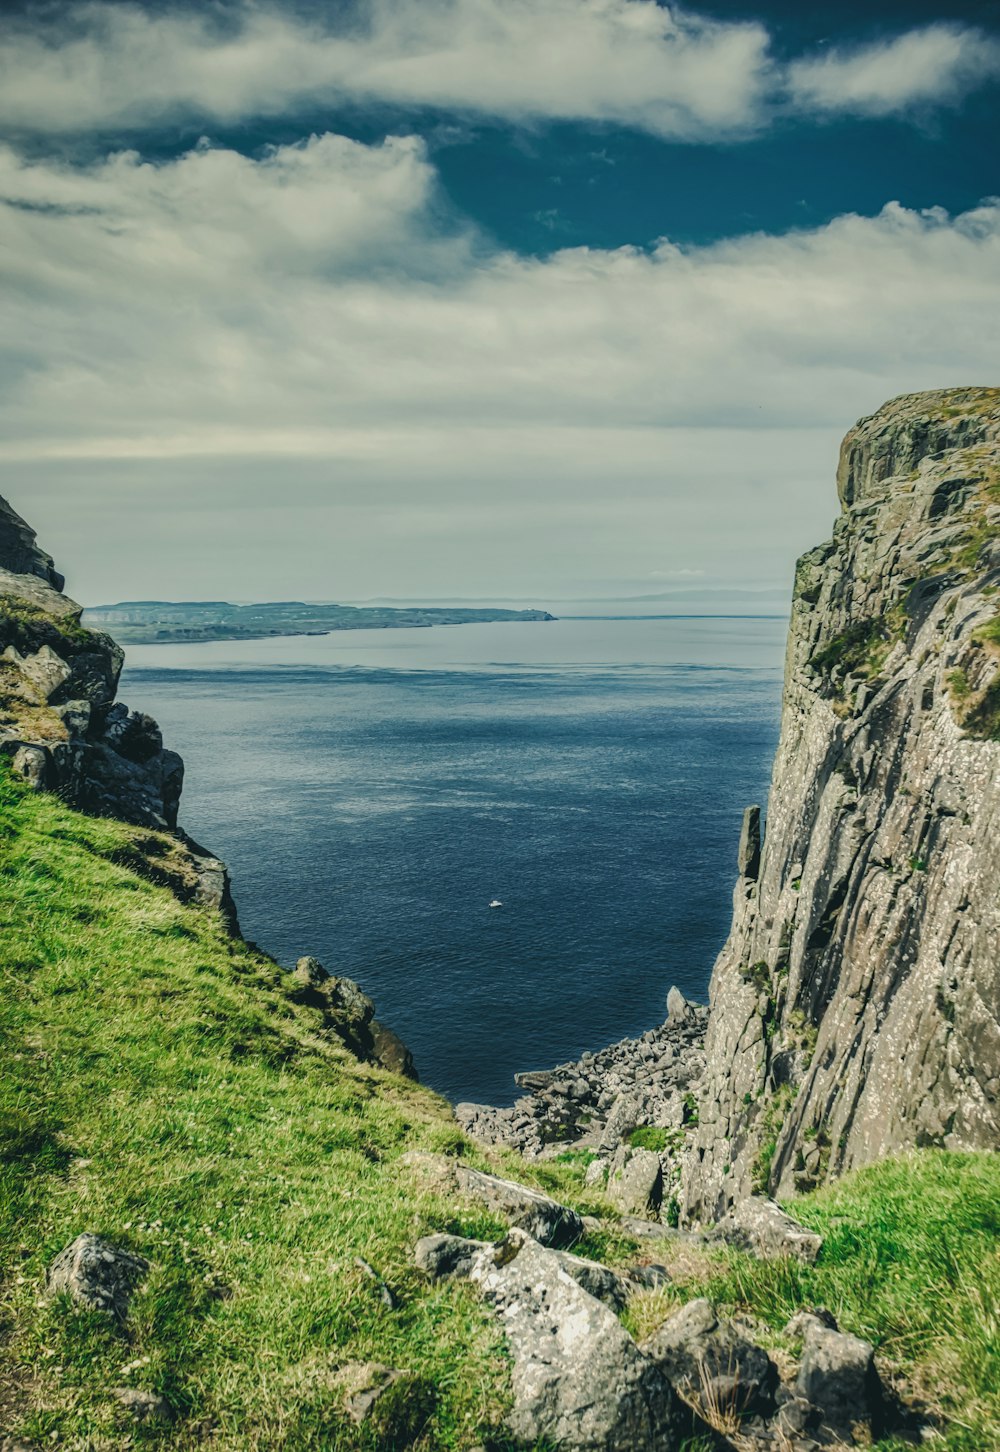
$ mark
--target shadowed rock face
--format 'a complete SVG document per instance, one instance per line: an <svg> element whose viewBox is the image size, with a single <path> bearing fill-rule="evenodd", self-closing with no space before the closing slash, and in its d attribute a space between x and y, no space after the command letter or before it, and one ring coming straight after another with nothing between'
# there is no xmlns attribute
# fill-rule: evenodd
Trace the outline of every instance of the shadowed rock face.
<svg viewBox="0 0 1000 1452"><path fill-rule="evenodd" d="M898 398L850 431L842 448L838 481L842 510L831 539L798 563L786 663L783 721L759 866L743 853L730 936L714 970L698 1131L684 1170L684 1213L709 1220L752 1192L786 1195L910 1146L1000 1148L1000 407L1000 390L957 389Z"/></svg>
<svg viewBox="0 0 1000 1452"><path fill-rule="evenodd" d="M35 531L20 517L7 501L0 497L0 567L15 574L37 576L58 591L63 590L64 578L55 570L52 558L37 547Z"/></svg>

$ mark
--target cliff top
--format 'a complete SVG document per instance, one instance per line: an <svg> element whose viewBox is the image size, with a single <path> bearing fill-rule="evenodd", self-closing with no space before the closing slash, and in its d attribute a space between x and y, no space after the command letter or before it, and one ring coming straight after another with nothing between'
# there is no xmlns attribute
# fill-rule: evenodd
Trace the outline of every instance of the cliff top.
<svg viewBox="0 0 1000 1452"><path fill-rule="evenodd" d="M877 493L876 486L886 479L911 475L924 459L931 459L950 450L1000 442L1000 388L958 387L903 395L886 402L877 412L860 420L845 436L841 449L836 485L843 508L848 508Z"/></svg>

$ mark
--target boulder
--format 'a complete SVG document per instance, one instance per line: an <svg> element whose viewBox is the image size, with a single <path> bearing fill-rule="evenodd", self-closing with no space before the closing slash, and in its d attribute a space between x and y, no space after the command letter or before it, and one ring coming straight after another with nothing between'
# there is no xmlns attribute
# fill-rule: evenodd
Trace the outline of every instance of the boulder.
<svg viewBox="0 0 1000 1452"><path fill-rule="evenodd" d="M613 1167L608 1180L608 1195L614 1205L625 1214L656 1217L663 1196L663 1178L660 1157L655 1151L643 1149L634 1149L625 1152L620 1167Z"/></svg>
<svg viewBox="0 0 1000 1452"><path fill-rule="evenodd" d="M414 1250L414 1261L418 1269L434 1280L470 1277L476 1256L493 1249L490 1243L443 1233L423 1237L417 1241Z"/></svg>
<svg viewBox="0 0 1000 1452"><path fill-rule="evenodd" d="M599 1147L602 1154L613 1152L643 1121L643 1108L631 1095L621 1095L612 1104L601 1138Z"/></svg>
<svg viewBox="0 0 1000 1452"><path fill-rule="evenodd" d="M477 1260L471 1277L501 1318L511 1353L514 1402L509 1421L512 1435L531 1446L542 1441L569 1452L645 1452L678 1446L690 1429L690 1418L661 1371L637 1348L612 1311L581 1288L560 1263L560 1258L523 1233L512 1232L508 1239Z"/></svg>
<svg viewBox="0 0 1000 1452"><path fill-rule="evenodd" d="M668 993L666 1003L668 1019L672 1025L677 1025L686 1021L690 1012L688 1002L676 985L671 987Z"/></svg>
<svg viewBox="0 0 1000 1452"><path fill-rule="evenodd" d="M51 773L49 754L44 748L36 745L16 743L11 760L11 768L13 773L24 780L31 788L37 791L43 790L48 786Z"/></svg>
<svg viewBox="0 0 1000 1452"><path fill-rule="evenodd" d="M764 1259L773 1259L789 1255L810 1264L815 1262L823 1243L822 1237L793 1219L772 1200L751 1196L737 1203L715 1229L713 1234L738 1248L749 1251Z"/></svg>
<svg viewBox="0 0 1000 1452"><path fill-rule="evenodd" d="M698 1299L687 1304L666 1322L642 1348L683 1395L721 1419L770 1414L774 1408L774 1395L778 1385L778 1372L765 1351L746 1338L730 1322L720 1321L708 1300Z"/></svg>
<svg viewBox="0 0 1000 1452"><path fill-rule="evenodd" d="M584 1225L578 1213L540 1192L511 1181L483 1173L459 1164L456 1171L460 1190L505 1218L514 1226L523 1230L545 1246L563 1247L574 1243L583 1235Z"/></svg>
<svg viewBox="0 0 1000 1452"><path fill-rule="evenodd" d="M132 1292L149 1270L149 1263L144 1259L92 1233L83 1233L57 1255L48 1272L48 1288L51 1294L66 1292L78 1304L89 1309L105 1312L124 1322Z"/></svg>
<svg viewBox="0 0 1000 1452"><path fill-rule="evenodd" d="M384 1068L401 1076L419 1082L419 1077L411 1051L393 1030L379 1021L373 1019L370 1024L373 1057Z"/></svg>
<svg viewBox="0 0 1000 1452"><path fill-rule="evenodd" d="M471 1278L478 1262L484 1257L491 1257L496 1248L493 1244L446 1234L437 1234L422 1238L415 1246L414 1259L418 1268L433 1279ZM627 1298L627 1290L621 1278L608 1268L598 1263L561 1250L551 1250L552 1254L562 1269L585 1291L617 1313L624 1309ZM515 1238L527 1232L512 1232Z"/></svg>
<svg viewBox="0 0 1000 1452"><path fill-rule="evenodd" d="M879 1436L885 1416L885 1395L875 1364L873 1346L865 1340L832 1328L816 1315L794 1318L788 1329L795 1326L803 1331L804 1346L794 1391L815 1410L810 1420L813 1435L828 1441L852 1439L860 1427L867 1436Z"/></svg>

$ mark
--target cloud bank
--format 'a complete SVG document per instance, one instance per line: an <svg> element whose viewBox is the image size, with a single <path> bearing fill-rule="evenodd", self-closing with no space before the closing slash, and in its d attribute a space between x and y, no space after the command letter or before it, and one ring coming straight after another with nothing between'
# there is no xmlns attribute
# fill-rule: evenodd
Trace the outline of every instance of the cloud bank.
<svg viewBox="0 0 1000 1452"><path fill-rule="evenodd" d="M357 11L338 9L339 28L271 4L147 11L137 5L86 3L6 21L0 45L0 126L11 134L66 135L184 121L207 125L348 105L431 107L516 122L573 120L624 125L673 140L698 141L753 134L790 108L802 114L904 115L914 107L951 104L1000 70L999 48L972 27L937 25L847 53L802 56L788 67L774 60L767 30L757 22L723 22L649 0L369 0Z"/></svg>
<svg viewBox="0 0 1000 1452"><path fill-rule="evenodd" d="M245 541L236 575L219 589L250 597L281 518L297 513L298 554L273 589L298 594L433 593L446 556L455 591L573 589L589 570L640 577L655 570L722 569L732 578L781 577L794 551L822 535L834 507L830 478L836 439L855 418L897 392L993 379L1000 298L1000 202L955 217L888 206L876 217L844 216L821 228L780 236L752 234L708 246L565 250L539 261L496 250L442 210L434 169L420 140L405 137L370 146L329 134L252 159L209 144L155 165L128 151L82 167L0 151L0 451L15 500L36 493L50 549L98 508L146 530L154 512L158 539L185 525L184 559L198 564L192 519L204 517L206 550L216 528ZM119 551L113 577L94 582L89 595L126 594Z"/></svg>

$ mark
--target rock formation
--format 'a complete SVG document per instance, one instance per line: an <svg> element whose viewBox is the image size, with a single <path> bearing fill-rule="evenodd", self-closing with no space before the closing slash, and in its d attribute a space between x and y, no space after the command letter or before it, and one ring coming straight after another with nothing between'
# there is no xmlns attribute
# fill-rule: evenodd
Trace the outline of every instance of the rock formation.
<svg viewBox="0 0 1000 1452"><path fill-rule="evenodd" d="M34 530L0 497L0 753L10 758L12 770L37 790L54 791L70 805L89 814L116 818L149 831L138 833L116 855L123 864L171 889L181 900L201 902L219 911L232 934L239 929L226 866L181 831L176 824L184 772L180 755L164 748L157 722L115 700L125 654L112 638L81 625L82 608L62 593L64 581L49 556L37 547ZM332 977L315 959L303 958L297 968L297 996L322 1009L325 1024L357 1057L416 1079L412 1055L391 1029L374 1019L374 1005L350 979Z"/></svg>
<svg viewBox="0 0 1000 1452"><path fill-rule="evenodd" d="M782 726L762 847L756 808L744 825L731 933L714 971L699 1122L684 1172L683 1213L708 1221L755 1191L784 1196L911 1146L1000 1148L1000 390L956 389L897 398L852 429L843 443L838 478L841 512L831 541L804 555L797 567L786 667Z"/></svg>

